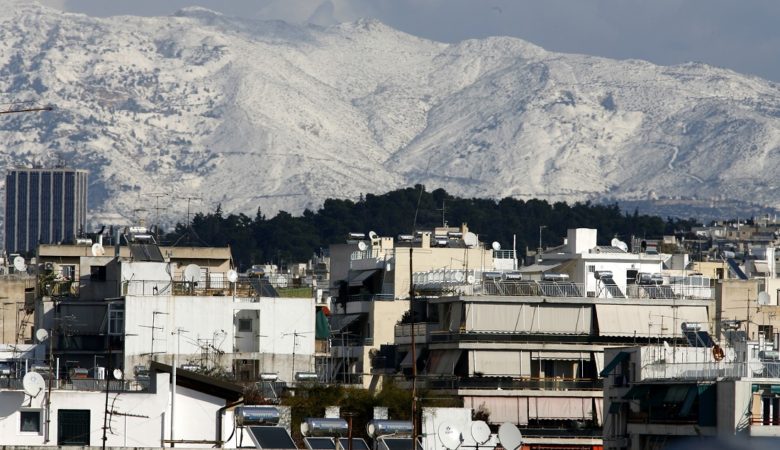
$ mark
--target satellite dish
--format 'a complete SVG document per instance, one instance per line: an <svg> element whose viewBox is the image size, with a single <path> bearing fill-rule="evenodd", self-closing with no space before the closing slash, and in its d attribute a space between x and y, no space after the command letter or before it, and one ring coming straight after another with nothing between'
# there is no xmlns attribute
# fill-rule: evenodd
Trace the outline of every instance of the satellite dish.
<svg viewBox="0 0 780 450"><path fill-rule="evenodd" d="M501 246L499 242L495 241L493 242L492 242L491 246L494 251L499 251L501 248Z"/></svg>
<svg viewBox="0 0 780 450"><path fill-rule="evenodd" d="M454 450L458 448L461 444L463 440L461 432L454 426L443 422L440 426L437 434L442 443L446 448L450 450Z"/></svg>
<svg viewBox="0 0 780 450"><path fill-rule="evenodd" d="M486 422L482 421L474 421L471 425L471 434L473 438L477 444L484 444L490 439L491 435L491 431L489 427Z"/></svg>
<svg viewBox="0 0 780 450"><path fill-rule="evenodd" d="M628 246L625 242L621 241L618 241L617 247L621 249L622 251L627 252L628 250Z"/></svg>
<svg viewBox="0 0 780 450"><path fill-rule="evenodd" d="M24 258L21 256L16 256L13 261L13 264L16 271L21 272L25 272L27 267Z"/></svg>
<svg viewBox="0 0 780 450"><path fill-rule="evenodd" d="M757 301L759 305L768 305L770 302L770 298L768 293L764 291L760 292L759 292Z"/></svg>
<svg viewBox="0 0 780 450"><path fill-rule="evenodd" d="M367 242L361 241L359 242L358 243L358 249L361 251L366 251L368 247L366 243Z"/></svg>
<svg viewBox="0 0 780 450"><path fill-rule="evenodd" d="M464 235L463 240L465 245L470 248L476 247L478 244L478 240L477 235L472 232L468 232Z"/></svg>
<svg viewBox="0 0 780 450"><path fill-rule="evenodd" d="M522 444L522 435L519 429L514 424L506 422L499 427L498 435L499 441L506 450L517 450Z"/></svg>
<svg viewBox="0 0 780 450"><path fill-rule="evenodd" d="M369 239L374 240L378 239L379 237L376 232L372 231L369 231L368 235Z"/></svg>
<svg viewBox="0 0 780 450"><path fill-rule="evenodd" d="M99 243L93 243L91 247L91 252L92 256L104 256L105 254L105 250L101 244Z"/></svg>
<svg viewBox="0 0 780 450"><path fill-rule="evenodd" d="M49 333L44 329L38 329L35 334L36 340L40 343L45 342L48 338L49 337Z"/></svg>
<svg viewBox="0 0 780 450"><path fill-rule="evenodd" d="M238 273L234 270L232 269L227 272L227 278L229 282L234 283L238 280Z"/></svg>
<svg viewBox="0 0 780 450"><path fill-rule="evenodd" d="M616 247L618 247L620 242L622 242L619 239L615 238L614 237L611 241L611 246Z"/></svg>
<svg viewBox="0 0 780 450"><path fill-rule="evenodd" d="M474 276L474 275L469 274L466 278L467 284L474 284L476 280Z"/></svg>
<svg viewBox="0 0 780 450"><path fill-rule="evenodd" d="M459 283L462 283L464 280L464 273L461 271L455 271L454 274L454 280Z"/></svg>
<svg viewBox="0 0 780 450"><path fill-rule="evenodd" d="M44 379L40 373L34 372L28 372L23 378L22 383L24 392L31 397L35 398L46 388L46 384Z"/></svg>
<svg viewBox="0 0 780 450"><path fill-rule="evenodd" d="M121 369L117 368L113 370L112 374L115 380L121 380L123 377L123 373Z"/></svg>
<svg viewBox="0 0 780 450"><path fill-rule="evenodd" d="M199 266L195 264L190 264L185 267L184 273L184 277L185 281L190 282L196 283L200 281L201 275L201 271Z"/></svg>

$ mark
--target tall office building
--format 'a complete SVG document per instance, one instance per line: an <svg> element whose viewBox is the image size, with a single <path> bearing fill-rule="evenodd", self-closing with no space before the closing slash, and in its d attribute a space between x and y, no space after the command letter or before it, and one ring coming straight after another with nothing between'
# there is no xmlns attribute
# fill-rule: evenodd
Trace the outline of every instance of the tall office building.
<svg viewBox="0 0 780 450"><path fill-rule="evenodd" d="M22 168L9 170L6 177L5 236L5 249L7 253L22 253L34 251L38 243L59 243L73 240L75 236L86 225L88 173L86 170L78 170L63 168Z"/></svg>

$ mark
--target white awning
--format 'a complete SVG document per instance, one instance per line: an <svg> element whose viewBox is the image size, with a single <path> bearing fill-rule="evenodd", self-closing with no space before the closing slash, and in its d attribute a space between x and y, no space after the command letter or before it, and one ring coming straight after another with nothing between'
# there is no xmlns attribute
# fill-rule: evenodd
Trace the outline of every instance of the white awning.
<svg viewBox="0 0 780 450"><path fill-rule="evenodd" d="M709 322L706 306L684 306L678 307L659 305L617 305L596 305L596 312L599 331L600 336L626 336L649 337L678 336L680 332L680 327L683 322L693 322L700 323L705 331L709 331Z"/></svg>
<svg viewBox="0 0 780 450"><path fill-rule="evenodd" d="M464 396L464 407L476 410L483 408L490 412L489 418L489 422L495 424L507 422L523 426L528 424L528 398L504 396L498 397L480 397Z"/></svg>
<svg viewBox="0 0 780 450"><path fill-rule="evenodd" d="M474 303L467 305L467 312L466 327L468 331L485 332L540 333L561 334L589 334L592 326L592 307L588 305L563 305L506 303L502 304L484 303Z"/></svg>
<svg viewBox="0 0 780 450"><path fill-rule="evenodd" d="M488 351L484 350L472 350L469 354L471 368L470 373L479 372L488 376L531 376L531 363L530 352L511 350L501 351L492 350Z"/></svg>

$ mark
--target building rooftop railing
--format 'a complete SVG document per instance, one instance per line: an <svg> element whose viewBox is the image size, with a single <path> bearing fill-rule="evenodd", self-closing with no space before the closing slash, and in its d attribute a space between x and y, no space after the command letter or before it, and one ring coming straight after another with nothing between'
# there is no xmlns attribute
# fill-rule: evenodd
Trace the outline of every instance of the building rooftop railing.
<svg viewBox="0 0 780 450"><path fill-rule="evenodd" d="M780 378L780 362L776 361L728 362L722 361L720 362L672 362L648 364L642 368L642 379L649 380L679 379L688 380L711 380L717 378Z"/></svg>
<svg viewBox="0 0 780 450"><path fill-rule="evenodd" d="M78 379L70 380L60 379L52 381L52 389L59 390L84 391L100 391L105 392L106 388L106 380L90 379ZM148 380L144 381L118 380L109 380L109 392L144 392L149 390L149 384ZM0 390L24 390L22 378L16 378L2 377L0 380Z"/></svg>

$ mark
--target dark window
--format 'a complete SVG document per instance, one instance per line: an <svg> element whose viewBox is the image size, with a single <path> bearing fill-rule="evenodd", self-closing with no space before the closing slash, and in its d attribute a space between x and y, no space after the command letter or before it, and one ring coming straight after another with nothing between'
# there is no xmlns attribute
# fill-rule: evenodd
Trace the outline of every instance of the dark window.
<svg viewBox="0 0 780 450"><path fill-rule="evenodd" d="M106 281L106 266L91 266L90 269L91 274L90 275L90 279L94 281Z"/></svg>
<svg viewBox="0 0 780 450"><path fill-rule="evenodd" d="M86 446L90 445L90 410L58 410L58 434L57 445L71 445Z"/></svg>
<svg viewBox="0 0 780 450"><path fill-rule="evenodd" d="M40 411L20 411L20 432L40 432Z"/></svg>
<svg viewBox="0 0 780 450"><path fill-rule="evenodd" d="M238 319L238 331L241 332L251 332L252 330L252 320L250 319Z"/></svg>

